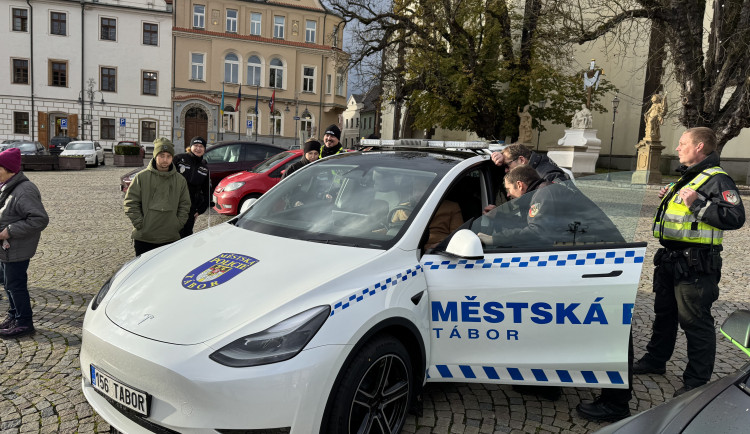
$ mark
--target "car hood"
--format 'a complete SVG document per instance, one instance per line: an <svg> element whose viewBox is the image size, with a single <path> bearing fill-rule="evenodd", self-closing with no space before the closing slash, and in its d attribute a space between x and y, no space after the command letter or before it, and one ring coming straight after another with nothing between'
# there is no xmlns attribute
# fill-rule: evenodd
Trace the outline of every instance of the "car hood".
<svg viewBox="0 0 750 434"><path fill-rule="evenodd" d="M223 179L219 185L219 187L224 187L232 182L247 182L255 178L265 175L265 173L255 173L244 171L238 172L228 176Z"/></svg>
<svg viewBox="0 0 750 434"><path fill-rule="evenodd" d="M187 345L201 343L223 335L249 323L342 274L382 254L381 250L329 245L271 236L238 228L230 224L223 224L174 243L133 264L126 277L113 279L112 295L105 308L107 317L120 327L140 336L164 342ZM313 271L301 275L303 269Z"/></svg>

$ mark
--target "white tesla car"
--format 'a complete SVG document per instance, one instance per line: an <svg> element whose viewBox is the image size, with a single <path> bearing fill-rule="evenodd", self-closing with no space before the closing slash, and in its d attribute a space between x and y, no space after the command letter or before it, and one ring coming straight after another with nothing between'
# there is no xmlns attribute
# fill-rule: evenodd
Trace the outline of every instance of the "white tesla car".
<svg viewBox="0 0 750 434"><path fill-rule="evenodd" d="M116 429L128 433L397 433L425 382L460 382L626 388L630 321L646 245L632 242L645 188L631 184L629 172L609 180L578 178L575 186L561 186L571 198L569 209L559 208L542 237L531 234L519 242L503 235L527 227L527 218L546 210L531 201L533 193L497 207L490 217L482 209L494 200L503 175L484 152L422 148L341 154L313 163L279 183L237 218L136 258L122 267L92 300L84 320L81 359L83 393L94 409ZM438 221L446 203L463 226L444 239ZM492 241L482 244L477 233L490 234Z"/></svg>

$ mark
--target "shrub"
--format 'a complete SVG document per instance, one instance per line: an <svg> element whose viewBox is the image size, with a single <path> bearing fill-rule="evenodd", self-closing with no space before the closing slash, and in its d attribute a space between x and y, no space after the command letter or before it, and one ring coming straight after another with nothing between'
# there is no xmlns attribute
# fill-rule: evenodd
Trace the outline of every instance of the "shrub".
<svg viewBox="0 0 750 434"><path fill-rule="evenodd" d="M114 151L116 155L140 155L140 146L124 145L115 145Z"/></svg>

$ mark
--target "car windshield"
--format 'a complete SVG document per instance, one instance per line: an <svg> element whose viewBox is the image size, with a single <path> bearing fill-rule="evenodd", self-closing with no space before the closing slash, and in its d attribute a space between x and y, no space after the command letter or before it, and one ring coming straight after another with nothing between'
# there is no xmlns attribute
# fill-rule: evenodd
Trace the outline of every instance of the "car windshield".
<svg viewBox="0 0 750 434"><path fill-rule="evenodd" d="M73 143L69 143L66 147L65 150L94 150L93 143L89 142L71 142Z"/></svg>
<svg viewBox="0 0 750 434"><path fill-rule="evenodd" d="M645 191L645 185L631 183L633 172L621 172L608 175L594 175L560 183L543 183L537 188L519 197L501 205L472 223L471 230L479 235L486 249L529 248L540 248L633 242Z"/></svg>
<svg viewBox="0 0 750 434"><path fill-rule="evenodd" d="M380 153L352 154L340 157L331 157L307 166L281 182L278 186L262 196L256 204L236 222L237 226L262 233L308 241L370 248L385 249L393 245L405 231L437 183L447 171L461 159L452 160L447 157L440 161L428 153Z"/></svg>
<svg viewBox="0 0 750 434"><path fill-rule="evenodd" d="M35 144L31 143L14 143L9 146L12 147L18 148L22 151L31 152L35 152L36 148Z"/></svg>
<svg viewBox="0 0 750 434"><path fill-rule="evenodd" d="M255 173L262 173L266 172L271 169L279 162L285 159L294 154L293 152L286 151L275 155L260 163L253 168L248 170L248 172Z"/></svg>

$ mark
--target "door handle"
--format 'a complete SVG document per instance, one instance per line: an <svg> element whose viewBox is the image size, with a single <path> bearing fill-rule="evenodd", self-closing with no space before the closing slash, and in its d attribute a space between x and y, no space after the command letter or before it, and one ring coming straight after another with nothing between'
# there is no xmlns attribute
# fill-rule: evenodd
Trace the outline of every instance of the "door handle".
<svg viewBox="0 0 750 434"><path fill-rule="evenodd" d="M596 274L586 274L582 275L582 278L598 278L615 277L619 276L624 272L621 270L615 270L608 273Z"/></svg>

